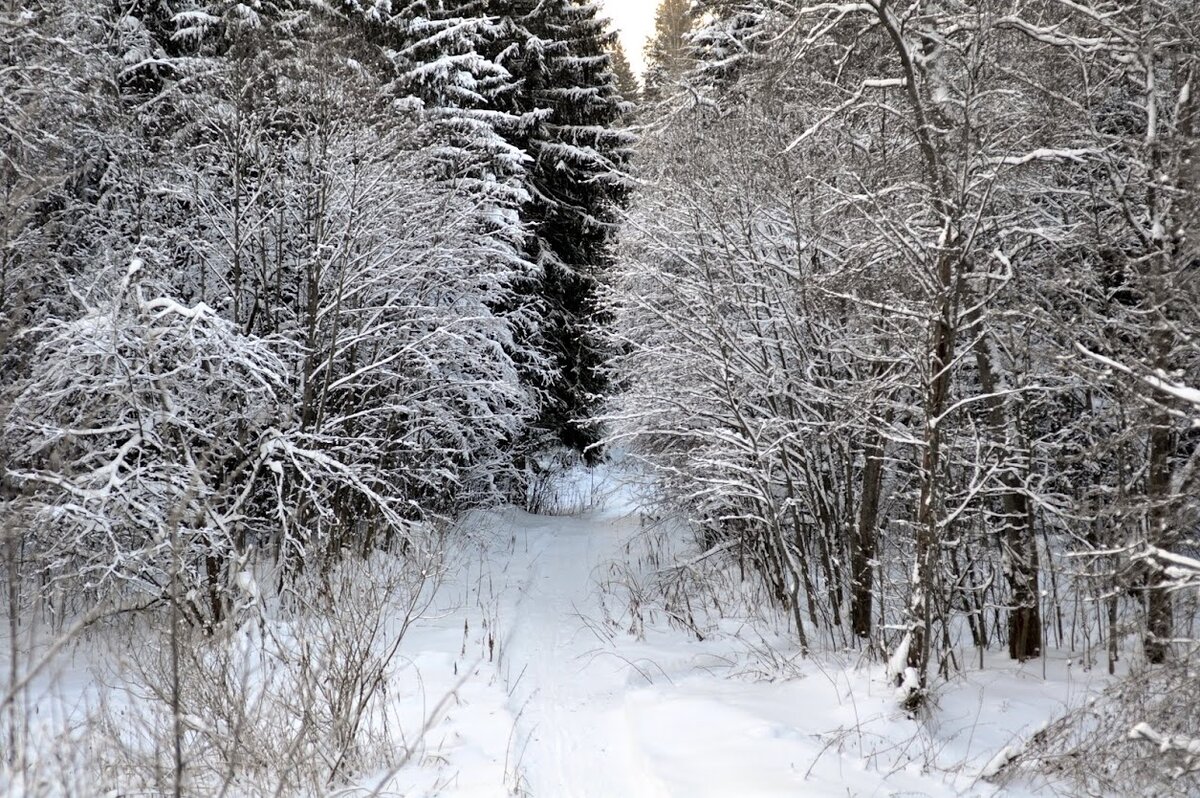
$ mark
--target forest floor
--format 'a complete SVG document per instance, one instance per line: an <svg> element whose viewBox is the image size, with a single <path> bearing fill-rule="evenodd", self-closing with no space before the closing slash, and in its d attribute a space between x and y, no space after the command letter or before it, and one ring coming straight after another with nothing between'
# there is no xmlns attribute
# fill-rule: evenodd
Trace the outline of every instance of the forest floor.
<svg viewBox="0 0 1200 798"><path fill-rule="evenodd" d="M682 531L652 524L640 514L633 488L612 478L584 486L586 475L553 517L509 509L473 514L451 539L460 541L425 611L406 631L386 689L385 726L391 763L338 795L571 798L753 798L777 796L990 796L1000 793L982 774L1067 709L1084 703L1109 681L1102 662L1090 669L1078 653L1050 652L1045 659L1017 665L998 652L959 651L962 670L936 686L931 710L915 718L900 710L882 664L857 650L829 650L802 657L783 618L764 618L745 597L724 594L682 609L661 601L660 577L687 547ZM91 643L70 649L27 697L32 716L57 736L42 762L64 762L63 744L78 745L96 732L86 713L141 700L101 646ZM121 650L139 648L130 638Z"/></svg>
<svg viewBox="0 0 1200 798"><path fill-rule="evenodd" d="M703 640L636 599L658 566L631 496L617 489L599 508L565 517L536 516L512 509L475 518L478 549L474 562L443 588L443 610L418 623L406 644L421 667L426 707L439 689L453 694L423 740L420 764L389 780L388 787L406 795L499 796L509 794L548 798L839 796L988 796L1000 793L980 775L1055 717L1086 700L1108 681L1102 665L1090 671L1064 653L1018 666L998 652L988 652L981 670L977 650L965 650L966 670L938 687L933 711L915 719L899 709L882 665L867 661L857 652L827 652L803 659L786 631L752 618L723 617L703 630Z"/></svg>

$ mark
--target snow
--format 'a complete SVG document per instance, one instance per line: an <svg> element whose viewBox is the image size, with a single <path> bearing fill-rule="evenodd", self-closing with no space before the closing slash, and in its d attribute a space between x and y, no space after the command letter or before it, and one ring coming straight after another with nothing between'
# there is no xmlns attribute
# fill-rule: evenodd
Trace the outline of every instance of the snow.
<svg viewBox="0 0 1200 798"><path fill-rule="evenodd" d="M1136 374L1146 385L1162 393L1178 399L1200 410L1200 389L1178 384L1168 379L1166 374L1160 370L1153 374ZM1076 347L1080 352L1107 367L1129 375L1135 375L1134 370L1109 358L1091 351L1077 342Z"/></svg>
<svg viewBox="0 0 1200 798"><path fill-rule="evenodd" d="M988 162L995 165L1024 165L1032 162L1049 161L1062 161L1067 160L1083 164L1088 156L1098 155L1102 151L1095 148L1082 148L1062 149L1040 148L1024 154L991 158Z"/></svg>
<svg viewBox="0 0 1200 798"><path fill-rule="evenodd" d="M408 629L400 650L403 661L390 676L385 714L399 763L359 779L361 788L399 795L480 798L519 795L559 797L847 796L860 795L992 796L999 789L984 780L1005 766L1047 721L1088 698L1108 678L1072 667L1065 655L1019 665L989 653L980 670L977 651L961 659L973 665L946 683L934 684L933 709L917 718L899 710L886 663L871 662L858 651L828 651L805 659L784 630L747 616L719 619L703 638L666 623L666 614L632 604L630 583L662 569L643 541L647 520L635 511L634 489L581 472L559 490L570 499L559 507L571 515L537 516L512 508L473 515L461 521L448 573L428 608ZM52 689L41 679L37 700L55 695L57 723L93 702L97 687L68 666ZM258 597L263 583L248 571L236 575L242 592Z"/></svg>
<svg viewBox="0 0 1200 798"><path fill-rule="evenodd" d="M450 796L503 796L507 788L532 796L606 796L703 798L707 796L994 795L998 789L979 778L996 772L1047 721L1092 693L1107 677L1073 674L1065 657L1043 663L1016 665L998 655L940 688L932 716L914 719L898 709L885 665L865 663L857 652L835 652L804 660L783 635L765 641L746 619L728 619L705 641L662 623L646 623L639 638L620 609L614 581L637 558L642 519L631 507L628 494L618 495L602 508L568 517L536 516L512 509L475 518L483 548L460 590L460 605L476 607L470 621L477 661L443 722L433 727L428 745L438 749L441 777L427 774L423 783L441 783ZM462 642L463 619L452 614L419 624L410 643L430 647L417 656L426 688L433 694L430 667L447 668L446 650ZM495 640L495 662L478 662L492 634ZM784 651L774 663L762 660L766 649ZM410 775L398 784L406 794L417 785Z"/></svg>

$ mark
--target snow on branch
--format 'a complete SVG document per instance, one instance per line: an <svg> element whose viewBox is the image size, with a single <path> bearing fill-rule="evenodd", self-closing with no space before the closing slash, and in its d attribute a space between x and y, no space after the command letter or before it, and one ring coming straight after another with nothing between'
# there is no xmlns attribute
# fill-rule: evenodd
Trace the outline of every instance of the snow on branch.
<svg viewBox="0 0 1200 798"><path fill-rule="evenodd" d="M1129 733L1130 739L1146 742L1157 747L1161 754L1179 756L1180 763L1172 769L1172 776L1176 778L1187 774L1200 772L1200 739L1179 735L1162 734L1147 723L1141 722L1134 726Z"/></svg>
<svg viewBox="0 0 1200 798"><path fill-rule="evenodd" d="M1168 551L1153 546L1148 546L1132 558L1148 561L1161 570L1178 588L1189 587L1200 587L1200 559L1194 558Z"/></svg>
<svg viewBox="0 0 1200 798"><path fill-rule="evenodd" d="M820 131L826 124L844 112L850 109L861 100L867 89L901 88L906 85L906 80L902 78L877 78L863 80L857 91L844 102L833 109L806 130L781 151L781 156L789 153L813 135Z"/></svg>
<svg viewBox="0 0 1200 798"><path fill-rule="evenodd" d="M1200 410L1200 390L1177 384L1169 380L1165 372L1158 370L1152 373L1139 373L1127 366L1090 350L1081 344L1076 343L1076 347L1083 354L1107 367L1119 372L1135 377L1148 386L1159 392L1183 401ZM1200 417L1193 424L1200 426Z"/></svg>
<svg viewBox="0 0 1200 798"><path fill-rule="evenodd" d="M988 158L988 165L1022 165L1034 162L1051 162L1072 161L1078 163L1086 163L1086 156L1097 155L1104 151L1099 148L1072 148L1066 149L1040 148L1021 155Z"/></svg>

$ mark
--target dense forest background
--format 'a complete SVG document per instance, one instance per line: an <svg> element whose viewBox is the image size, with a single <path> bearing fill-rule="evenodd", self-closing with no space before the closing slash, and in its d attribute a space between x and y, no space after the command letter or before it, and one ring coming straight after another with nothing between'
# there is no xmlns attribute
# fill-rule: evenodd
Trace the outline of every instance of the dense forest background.
<svg viewBox="0 0 1200 798"><path fill-rule="evenodd" d="M564 465L620 453L654 479L652 515L685 521L696 540L687 562L657 587L664 605L705 601L723 572L755 585L758 610L782 613L803 652L855 649L887 665L900 706L917 713L971 652L998 649L1019 662L1067 649L1113 674L1130 658L1142 666L1095 728L1087 761L1125 762L1130 727L1185 775L1198 773L1195 671L1200 382L1200 9L1192 0L662 1L640 83L596 4L564 0L0 0L0 529L10 641L36 607L58 634L121 614L159 618L172 640L174 718L179 719L179 639L206 640L244 621L248 574L269 572L270 591L336 615L343 564L387 551L425 579L460 517L505 502L552 510L547 485ZM20 758L22 671L13 645L5 700L11 765ZM1119 790L1164 770L1156 756L1136 767L1076 775ZM353 751L356 729L329 718L337 744ZM354 771L349 753L321 777L330 785ZM1071 738L1065 730L1044 740L1048 759Z"/></svg>
<svg viewBox="0 0 1200 798"><path fill-rule="evenodd" d="M1191 92L1198 64L1197 11L1190 3L1037 2L892 4L666 2L649 52L648 93L659 97L643 134L639 191L623 236L624 251L612 296L624 348L616 370L630 379L612 417L616 430L659 467L668 492L690 509L714 546L736 547L793 610L801 641L811 630L837 645L903 628L892 648L917 701L932 657L945 666L951 619L964 618L976 646L1002 640L1014 658L1031 658L1084 623L1113 640L1121 602L1137 597L1146 659L1161 663L1176 633L1169 578L1153 552L1194 550L1197 449L1186 385L1197 383L1197 108Z"/></svg>
<svg viewBox="0 0 1200 798"><path fill-rule="evenodd" d="M622 253L610 297L622 348L615 371L628 379L609 417L616 435L654 464L666 494L700 527L706 553L733 558L760 575L805 646L865 645L885 656L906 705L921 704L932 673L956 670L964 635L978 650L1004 645L1013 659L1037 658L1045 648L1101 650L1110 670L1123 655L1156 665L1156 699L1188 703L1182 687L1194 673L1195 600L1197 477L1198 322L1200 9L1192 2L1005 0L998 2L666 2L649 47L637 194L622 234Z"/></svg>
<svg viewBox="0 0 1200 798"><path fill-rule="evenodd" d="M415 528L484 504L523 498L538 453L562 447L583 451L598 438L590 418L605 384L596 327L598 274L609 266L611 229L629 181L623 174L632 138L616 123L629 108L615 88L606 50L613 37L592 7L568 2L485 3L149 2L9 3L4 16L3 225L0 241L0 339L5 378L4 497L10 523L41 528L12 542L50 581L80 578L90 591L122 585L160 594L166 582L165 541L177 527L187 544L182 577L199 597L186 610L199 624L219 624L232 562L250 550L269 551L285 570L307 568L349 551L397 545Z"/></svg>

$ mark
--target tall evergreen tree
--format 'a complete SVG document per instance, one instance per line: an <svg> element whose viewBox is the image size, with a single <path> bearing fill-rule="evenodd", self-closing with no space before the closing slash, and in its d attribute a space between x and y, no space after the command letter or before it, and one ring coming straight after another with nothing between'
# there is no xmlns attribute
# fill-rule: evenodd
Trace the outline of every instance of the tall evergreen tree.
<svg viewBox="0 0 1200 798"><path fill-rule="evenodd" d="M518 121L498 108L501 97L513 90L512 78L506 70L481 54L500 31L494 21L485 16L483 0L412 0L389 19L377 36L396 66L395 94L419 102L426 120L422 131L445 164L447 177L468 181L467 190L487 196L490 202L515 208L525 201L523 153L501 136L501 130L511 129Z"/></svg>
<svg viewBox="0 0 1200 798"><path fill-rule="evenodd" d="M540 384L543 402L538 427L547 438L582 452L600 439L596 428L588 422L608 384L601 367L607 358L598 329L605 321L598 307L598 287L612 261L613 223L628 191L624 172L633 138L619 124L630 106L621 99L608 50L615 39L595 4L568 0L491 0L489 11L503 19L506 31L493 45L496 60L520 81L506 109L523 119L510 133L511 141L527 153L530 201L523 211L532 228L526 251L538 268L537 279L527 287L541 308L540 344L554 373Z"/></svg>
<svg viewBox="0 0 1200 798"><path fill-rule="evenodd" d="M645 45L646 67L645 79L648 96L659 97L691 68L690 37L696 23L691 0L661 0L656 13L654 36Z"/></svg>
<svg viewBox="0 0 1200 798"><path fill-rule="evenodd" d="M623 46L618 39L609 49L613 72L620 95L625 101L637 104L641 97L641 87L633 71Z"/></svg>
<svg viewBox="0 0 1200 798"><path fill-rule="evenodd" d="M724 87L732 83L742 74L753 57L766 28L767 4L761 0L695 0L692 11L695 19L701 21L691 38L691 65L700 84Z"/></svg>

